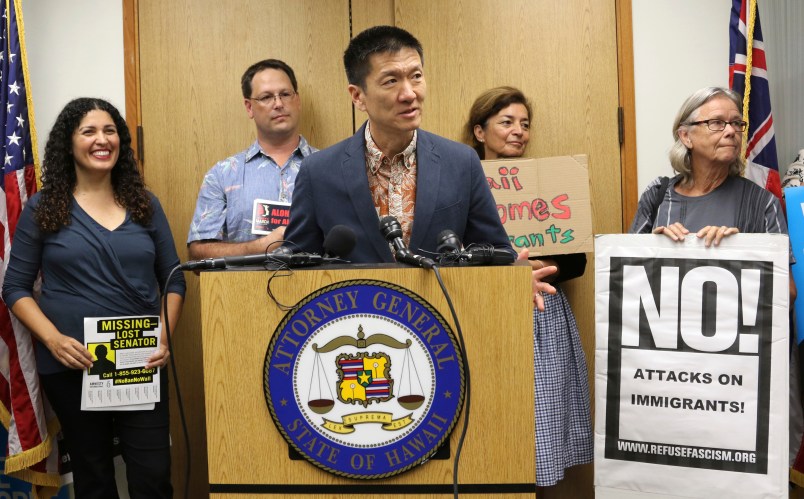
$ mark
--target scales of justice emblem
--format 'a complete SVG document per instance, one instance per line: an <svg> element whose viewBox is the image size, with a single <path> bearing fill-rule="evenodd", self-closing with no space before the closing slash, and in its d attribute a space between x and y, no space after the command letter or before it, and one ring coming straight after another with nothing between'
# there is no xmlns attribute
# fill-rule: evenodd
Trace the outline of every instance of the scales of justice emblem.
<svg viewBox="0 0 804 499"><path fill-rule="evenodd" d="M338 282L309 296L289 312L275 332L266 355L264 382L266 400L273 419L285 440L308 461L335 474L356 478L382 478L403 472L429 459L447 439L459 417L464 395L463 359L450 328L437 311L420 297L401 287L380 281L361 281Z"/></svg>
<svg viewBox="0 0 804 499"><path fill-rule="evenodd" d="M334 362L337 379L333 387L338 401L344 404L361 405L367 409L371 403L381 404L396 398L401 407L408 410L418 409L425 402L424 387L410 349L412 342L409 338L403 343L389 335L380 333L366 337L361 324L355 337L339 336L322 346L313 343L315 369L311 375L308 393L312 394L317 387L318 398L310 398L307 403L310 410L318 414L325 414L331 411L336 403L332 398L323 398L322 387L332 386L327 372L320 355L351 348L359 350L356 354L339 352ZM355 425L363 422L382 421L382 428L387 431L396 431L412 423L410 416L395 420L391 420L391 412L360 412L344 416L344 424L325 420L324 427L336 433L352 433ZM395 349L404 351L400 376L400 396L394 396L395 381L391 374L392 360L386 349ZM371 352L366 351L375 345L381 349Z"/></svg>
<svg viewBox="0 0 804 499"><path fill-rule="evenodd" d="M408 381L406 395L399 396L399 405L407 409L418 409L424 401L424 397L421 393L424 389L410 352L411 339L403 343L386 334L376 334L367 338L360 324L356 339L348 336L341 336L320 347L314 343L315 359L320 368L315 370L310 381L310 387L330 384L324 367L321 363L320 354L332 352L348 346L358 349L358 354L340 353L335 361L338 377L335 387L339 401L348 404L361 404L366 408L373 402L386 402L394 398L394 381L391 377L391 357L383 351L368 353L364 350L374 345L382 347L404 350L405 356L402 362L401 380ZM320 414L326 414L336 403L331 399L317 398L307 402L310 409ZM320 376L324 376L325 380L315 380ZM411 381L415 382L415 388L411 385ZM419 391L414 393L416 387Z"/></svg>

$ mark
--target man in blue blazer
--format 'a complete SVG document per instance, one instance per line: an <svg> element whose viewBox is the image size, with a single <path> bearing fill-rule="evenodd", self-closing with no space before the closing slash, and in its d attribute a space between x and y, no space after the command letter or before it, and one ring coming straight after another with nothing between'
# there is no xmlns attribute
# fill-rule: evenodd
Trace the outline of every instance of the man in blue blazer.
<svg viewBox="0 0 804 499"><path fill-rule="evenodd" d="M394 262L391 251L379 228L379 218L389 213L377 213L367 179L364 135L366 124L353 136L304 160L297 179L288 231L285 238L294 250L321 253L324 238L332 227L341 224L351 227L357 236L356 245L348 260L357 263ZM414 253L432 257L436 250L438 234L445 229L452 229L466 246L471 243L490 243L496 247L512 249L506 233L503 228L477 155L471 148L419 130L417 149L418 174L413 227L408 245Z"/></svg>
<svg viewBox="0 0 804 499"><path fill-rule="evenodd" d="M379 230L379 219L390 214L400 219L405 240L414 253L432 256L436 249L438 233L446 229L454 230L464 244L487 243L513 252L476 153L469 147L418 129L421 121L422 104L426 95L426 84L423 74L421 45L412 35L397 27L379 26L364 31L352 40L344 55L350 94L356 107L368 114L369 119L355 135L331 147L305 158L296 181L290 220L285 239L294 250L321 253L325 236L334 225L342 224L354 229L358 241L348 260L357 263L394 262L391 249Z"/></svg>

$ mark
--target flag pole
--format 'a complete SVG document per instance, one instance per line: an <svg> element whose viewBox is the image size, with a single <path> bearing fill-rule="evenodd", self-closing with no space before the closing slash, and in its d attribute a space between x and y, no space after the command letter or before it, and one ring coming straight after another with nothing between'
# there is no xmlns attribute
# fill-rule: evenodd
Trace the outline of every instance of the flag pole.
<svg viewBox="0 0 804 499"><path fill-rule="evenodd" d="M743 98L743 118L750 126L749 119L749 108L751 88L751 77L753 62L753 52L754 30L757 4L755 0L750 0L748 4L748 10L746 17L747 30L746 37L747 44L746 53L745 86ZM741 153L743 158L746 159L746 153L749 136L749 125L742 132L742 140Z"/></svg>
<svg viewBox="0 0 804 499"><path fill-rule="evenodd" d="M16 18L18 29L18 35L20 39L21 64L24 80L27 84L26 93L26 98L28 110L29 130L32 147L32 151L37 190L41 190L41 165L39 155L37 135L35 120L34 104L31 89L31 81L28 67L27 50L24 42L25 34L22 12L22 0L13 0L15 6Z"/></svg>

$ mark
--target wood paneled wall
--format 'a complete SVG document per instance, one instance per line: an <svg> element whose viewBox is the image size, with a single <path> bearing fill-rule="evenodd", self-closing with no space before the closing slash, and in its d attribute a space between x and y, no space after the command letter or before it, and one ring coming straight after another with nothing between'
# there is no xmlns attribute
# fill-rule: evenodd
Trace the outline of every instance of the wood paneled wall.
<svg viewBox="0 0 804 499"><path fill-rule="evenodd" d="M341 57L351 34L376 24L395 24L412 32L424 45L428 95L424 110L423 128L456 140L475 96L489 87L506 84L520 87L532 100L534 112L529 155L534 157L588 153L595 234L622 231L620 151L617 124L618 101L617 21L614 0L514 0L503 2L486 0L257 0L136 0L138 7L141 121L144 131L144 168L146 181L165 207L181 258L186 259L186 237L202 177L215 162L248 147L255 139L254 127L244 110L238 82L247 65L270 56L287 61L297 73L303 105L302 133L315 147L326 147L353 134L353 118ZM204 413L199 330L198 278L189 273L186 306L175 343L185 405L192 437L193 474L190 497L207 496L205 420L217 415ZM585 276L565 285L580 326L592 384L594 341L593 255ZM559 488L539 497L592 498L592 466L573 470ZM174 483L181 489L186 455L175 405L173 409ZM366 117L358 112L354 118L358 127ZM234 312L260 314L259 309Z"/></svg>
<svg viewBox="0 0 804 499"><path fill-rule="evenodd" d="M164 205L182 261L187 259L186 240L199 188L204 175L214 163L250 146L256 137L253 123L246 114L240 89L240 76L251 63L268 58L280 58L293 67L298 80L303 109L302 134L314 145L321 147L333 144L352 132L351 104L345 93L346 80L340 59L335 56L349 41L348 3L340 0L308 0L288 2L261 0L226 1L212 0L139 0L140 73L145 180ZM191 438L192 476L189 498L208 496L204 402L201 372L200 319L198 277L187 273L188 287L185 308L175 341L176 357ZM174 403L172 422L174 453L174 483L180 496L186 453L177 411ZM259 309L233 312L260 314ZM232 456L234 460L249 456Z"/></svg>

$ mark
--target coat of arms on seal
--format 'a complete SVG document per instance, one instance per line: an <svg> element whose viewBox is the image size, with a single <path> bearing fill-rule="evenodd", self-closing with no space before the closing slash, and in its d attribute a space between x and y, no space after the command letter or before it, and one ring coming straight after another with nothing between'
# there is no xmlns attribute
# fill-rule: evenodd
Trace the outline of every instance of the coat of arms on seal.
<svg viewBox="0 0 804 499"><path fill-rule="evenodd" d="M287 442L313 464L333 473L354 478L382 478L406 471L430 458L448 438L460 414L464 393L463 358L451 329L436 310L419 296L405 289L384 281L344 281L321 289L303 300L287 314L274 333L266 355L264 385L267 404L277 427Z"/></svg>
<svg viewBox="0 0 804 499"><path fill-rule="evenodd" d="M339 380L337 384L338 388L338 400L343 403L360 404L366 407L373 402L386 402L392 398L393 380L390 376L390 360L388 355L381 352L373 355L362 353L356 355L346 354L340 354L337 361L338 367Z"/></svg>

